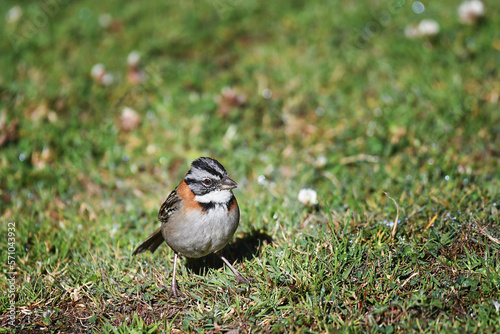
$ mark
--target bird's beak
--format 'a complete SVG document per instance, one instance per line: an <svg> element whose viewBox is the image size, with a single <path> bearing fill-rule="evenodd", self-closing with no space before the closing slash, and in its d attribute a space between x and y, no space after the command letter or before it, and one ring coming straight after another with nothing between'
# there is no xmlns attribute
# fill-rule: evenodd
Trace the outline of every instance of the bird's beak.
<svg viewBox="0 0 500 334"><path fill-rule="evenodd" d="M219 189L222 190L228 190L233 189L237 187L237 183L227 176L225 176L222 183L220 184Z"/></svg>

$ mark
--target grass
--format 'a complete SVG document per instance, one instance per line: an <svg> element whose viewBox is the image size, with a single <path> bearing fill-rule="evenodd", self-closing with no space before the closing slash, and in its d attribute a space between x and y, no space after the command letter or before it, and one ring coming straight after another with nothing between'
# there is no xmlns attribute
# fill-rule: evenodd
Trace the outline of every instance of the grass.
<svg viewBox="0 0 500 334"><path fill-rule="evenodd" d="M500 65L499 4L489 1L485 20L471 27L458 23L455 1L429 2L419 16L411 11L411 3L361 2L351 3L234 1L133 3L53 1L19 2L23 14L16 23L2 22L0 46L0 138L6 135L0 149L0 209L2 221L2 292L10 289L8 257L8 223L15 224L15 326L9 326L10 295L0 295L0 332L87 332L106 333L205 332L387 332L499 332L500 326L499 155L500 129L498 69ZM251 287L235 286L232 273L211 257L197 261L183 260L178 273L180 288L188 296L180 300L168 300L173 253L165 244L155 253L131 257L133 249L160 225L156 220L158 207L187 171L190 162L201 155L217 158L240 185L236 192L242 214L240 227L224 254L252 281ZM436 37L411 40L404 36L405 26L427 17L437 20L442 28ZM146 80L135 85L127 81L127 54L138 50ZM119 119L124 107L136 109L142 123L127 132ZM101 62L115 79L106 87L90 77L91 67ZM296 199L301 188L313 188L319 195L319 206L307 207ZM226 86L247 97L242 104L220 94ZM4 1L0 6L2 16L18 2ZM109 27L98 23L104 13L112 17ZM271 98L263 98L265 88L272 92Z"/></svg>

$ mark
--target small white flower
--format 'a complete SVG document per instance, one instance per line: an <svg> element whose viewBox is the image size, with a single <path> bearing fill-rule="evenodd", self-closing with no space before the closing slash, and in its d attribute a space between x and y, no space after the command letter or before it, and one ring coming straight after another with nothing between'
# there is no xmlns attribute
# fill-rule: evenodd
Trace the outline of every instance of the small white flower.
<svg viewBox="0 0 500 334"><path fill-rule="evenodd" d="M127 62L128 66L133 67L137 67L139 63L140 59L140 55L139 52L136 51L132 51L127 57Z"/></svg>
<svg viewBox="0 0 500 334"><path fill-rule="evenodd" d="M439 24L435 21L430 19L426 19L421 21L418 25L418 29L420 36L432 36L436 35L439 31L440 29Z"/></svg>
<svg viewBox="0 0 500 334"><path fill-rule="evenodd" d="M125 107L122 111L122 113L120 117L121 124L121 128L126 131L129 131L134 129L139 126L139 125L141 121L140 117L136 111L131 108L127 107Z"/></svg>
<svg viewBox="0 0 500 334"><path fill-rule="evenodd" d="M98 19L99 23L101 27L106 28L110 27L112 23L112 18L110 14L101 14Z"/></svg>
<svg viewBox="0 0 500 334"><path fill-rule="evenodd" d="M458 8L458 13L459 19L461 23L471 25L477 22L480 18L484 16L485 12L483 3L479 0L473 0L469 1L464 1Z"/></svg>
<svg viewBox="0 0 500 334"><path fill-rule="evenodd" d="M315 190L311 189L301 189L299 192L298 196L298 200L302 203L308 206L313 206L318 204L317 196L317 192Z"/></svg>
<svg viewBox="0 0 500 334"><path fill-rule="evenodd" d="M155 154L157 152L157 148L156 145L152 144L149 144L146 148L146 152L151 155Z"/></svg>
<svg viewBox="0 0 500 334"><path fill-rule="evenodd" d="M271 98L273 93L272 93L271 89L267 88L266 88L262 91L262 95L265 99L269 99Z"/></svg>
<svg viewBox="0 0 500 334"><path fill-rule="evenodd" d="M440 29L439 24L435 21L430 19L426 19L421 21L416 25L410 25L405 28L405 36L412 39L422 37L427 37L436 35Z"/></svg>
<svg viewBox="0 0 500 334"><path fill-rule="evenodd" d="M99 81L100 81L105 73L105 68L103 64L99 63L93 66L91 70L91 76L95 79Z"/></svg>
<svg viewBox="0 0 500 334"><path fill-rule="evenodd" d="M315 166L318 168L322 168L326 166L327 162L327 158L323 155L320 155L316 158L315 162Z"/></svg>
<svg viewBox="0 0 500 334"><path fill-rule="evenodd" d="M95 65L94 65L91 70L91 75L97 83L106 86L110 85L113 81L113 75L109 73L107 73L104 65L100 63L99 63Z"/></svg>
<svg viewBox="0 0 500 334"><path fill-rule="evenodd" d="M106 86L110 85L113 81L114 79L113 75L109 73L105 73L102 77L101 82L102 85Z"/></svg>
<svg viewBox="0 0 500 334"><path fill-rule="evenodd" d="M8 10L6 14L6 19L7 23L12 24L16 23L21 17L22 15L22 9L20 6L16 5Z"/></svg>
<svg viewBox="0 0 500 334"><path fill-rule="evenodd" d="M417 28L417 26L413 25L409 25L405 28L404 32L406 37L412 39L419 37L419 32Z"/></svg>

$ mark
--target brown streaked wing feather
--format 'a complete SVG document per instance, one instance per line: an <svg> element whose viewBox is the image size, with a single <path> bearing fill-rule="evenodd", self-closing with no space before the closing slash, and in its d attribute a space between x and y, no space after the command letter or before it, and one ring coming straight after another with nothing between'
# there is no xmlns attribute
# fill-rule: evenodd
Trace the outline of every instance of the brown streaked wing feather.
<svg viewBox="0 0 500 334"><path fill-rule="evenodd" d="M161 207L158 214L158 220L163 224L167 223L170 215L174 211L178 210L181 199L178 194L177 188L175 188L169 195Z"/></svg>
<svg viewBox="0 0 500 334"><path fill-rule="evenodd" d="M179 204L181 200L178 195L176 187L169 195L159 210L158 219L163 225L168 221L170 214L179 208ZM137 248L133 253L133 255L139 254L148 250L153 253L164 241L164 239L160 227L141 244Z"/></svg>

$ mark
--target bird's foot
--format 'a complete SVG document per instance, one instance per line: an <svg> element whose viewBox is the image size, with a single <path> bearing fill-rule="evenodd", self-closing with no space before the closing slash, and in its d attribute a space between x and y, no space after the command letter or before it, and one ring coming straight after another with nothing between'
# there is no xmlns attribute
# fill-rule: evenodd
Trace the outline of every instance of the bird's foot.
<svg viewBox="0 0 500 334"><path fill-rule="evenodd" d="M250 285L250 281L245 278L240 274L238 273L239 274L235 274L235 277L238 285L243 284Z"/></svg>
<svg viewBox="0 0 500 334"><path fill-rule="evenodd" d="M169 294L169 299L173 297L177 299L183 297L183 296L178 287L176 279L175 281L174 279L171 286L171 290Z"/></svg>

